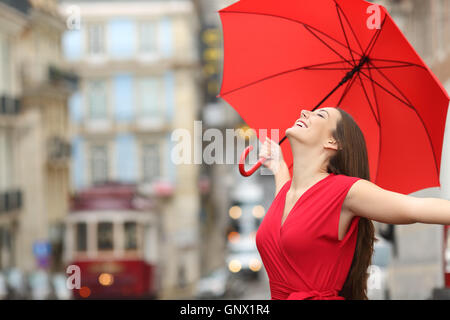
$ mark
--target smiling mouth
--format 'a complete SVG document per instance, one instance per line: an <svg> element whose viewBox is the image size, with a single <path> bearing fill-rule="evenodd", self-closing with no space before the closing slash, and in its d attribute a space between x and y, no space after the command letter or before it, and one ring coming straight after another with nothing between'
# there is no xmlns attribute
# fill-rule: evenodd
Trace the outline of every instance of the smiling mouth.
<svg viewBox="0 0 450 320"><path fill-rule="evenodd" d="M308 128L308 127L303 121L299 121L295 123L297 124L296 125L303 128Z"/></svg>

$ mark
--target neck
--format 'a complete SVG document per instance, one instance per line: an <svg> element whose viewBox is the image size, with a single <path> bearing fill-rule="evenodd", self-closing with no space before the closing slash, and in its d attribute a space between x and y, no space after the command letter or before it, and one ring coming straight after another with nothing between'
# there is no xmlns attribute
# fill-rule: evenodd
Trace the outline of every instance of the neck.
<svg viewBox="0 0 450 320"><path fill-rule="evenodd" d="M291 148L293 155L293 174L291 186L291 189L296 190L301 190L310 186L319 180L325 178L328 174L326 166L327 162L327 154L321 150L309 148L302 145L297 145Z"/></svg>

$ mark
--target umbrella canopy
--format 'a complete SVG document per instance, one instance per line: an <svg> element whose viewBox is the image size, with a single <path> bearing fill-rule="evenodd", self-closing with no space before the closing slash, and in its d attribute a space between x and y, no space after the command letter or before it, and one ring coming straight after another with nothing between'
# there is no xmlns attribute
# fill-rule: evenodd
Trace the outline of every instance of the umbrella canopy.
<svg viewBox="0 0 450 320"><path fill-rule="evenodd" d="M328 106L339 107L351 114L362 130L367 143L371 180L381 187L407 194L425 188L438 186L443 138L449 98L443 87L413 48L391 18L385 8L379 6L380 24L374 28L368 22L376 12L367 9L374 4L360 0L242 0L219 11L223 27L224 47L223 77L220 96L238 112L247 124L259 133L259 129L280 129L280 138L299 116L301 109L313 110L325 101ZM284 157L288 165L292 165L292 154L289 145L285 143L282 147Z"/></svg>

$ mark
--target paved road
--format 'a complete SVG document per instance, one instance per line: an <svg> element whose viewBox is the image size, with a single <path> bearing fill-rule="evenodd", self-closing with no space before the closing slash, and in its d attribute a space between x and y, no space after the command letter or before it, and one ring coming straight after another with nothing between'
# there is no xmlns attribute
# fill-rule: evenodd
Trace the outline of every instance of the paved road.
<svg viewBox="0 0 450 320"><path fill-rule="evenodd" d="M261 270L258 279L253 280L247 279L242 279L238 280L236 285L238 293L236 296L224 298L226 299L243 300L270 300L270 289L268 279L265 270Z"/></svg>

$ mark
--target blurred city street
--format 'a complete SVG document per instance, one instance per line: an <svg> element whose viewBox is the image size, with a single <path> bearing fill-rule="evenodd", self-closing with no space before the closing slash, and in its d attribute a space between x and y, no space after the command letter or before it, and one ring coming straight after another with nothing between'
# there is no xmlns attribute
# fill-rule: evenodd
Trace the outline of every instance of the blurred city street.
<svg viewBox="0 0 450 320"><path fill-rule="evenodd" d="M64 300L77 299L208 299L271 300L269 281L255 243L256 233L274 198L274 177L266 167L250 177L239 175L238 159L247 145L258 143L256 135L236 111L218 96L223 74L223 31L218 11L237 0L0 0L0 299ZM444 226L421 224L395 226L374 222L379 240L375 248L369 288L370 299L413 299L450 298L450 230ZM371 2L385 6L397 24L449 93L450 89L450 0L380 0ZM431 188L415 192L412 196L450 198L450 135L449 114L442 161L441 188Z"/></svg>
<svg viewBox="0 0 450 320"><path fill-rule="evenodd" d="M244 291L244 294L238 299L247 300L270 300L270 289L268 279L266 273L264 272L257 281L251 282L246 287Z"/></svg>

